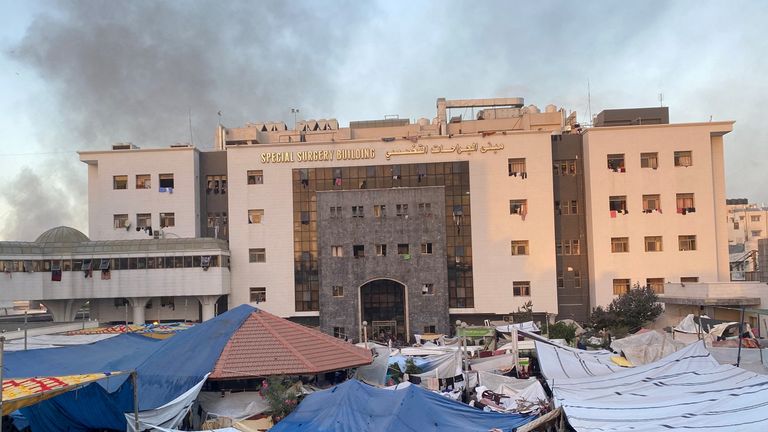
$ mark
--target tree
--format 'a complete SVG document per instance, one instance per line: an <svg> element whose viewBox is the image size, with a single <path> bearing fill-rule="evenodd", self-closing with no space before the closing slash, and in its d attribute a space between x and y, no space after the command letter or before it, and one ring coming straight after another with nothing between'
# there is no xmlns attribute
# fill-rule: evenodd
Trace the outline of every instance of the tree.
<svg viewBox="0 0 768 432"><path fill-rule="evenodd" d="M599 306L593 310L590 320L591 325L596 329L618 329L623 328L629 331L635 331L647 323L655 320L664 311L655 292L648 286L641 287L637 282L629 291L614 299L606 309Z"/></svg>
<svg viewBox="0 0 768 432"><path fill-rule="evenodd" d="M576 325L570 324L563 322L558 322L553 325L549 326L549 332L548 337L551 339L563 339L569 344L575 339L576 335Z"/></svg>
<svg viewBox="0 0 768 432"><path fill-rule="evenodd" d="M290 382L287 377L281 376L271 376L264 380L260 392L262 396L266 400L269 407L269 411L272 416L274 422L276 423L283 419L295 409L299 401L299 395L292 387Z"/></svg>

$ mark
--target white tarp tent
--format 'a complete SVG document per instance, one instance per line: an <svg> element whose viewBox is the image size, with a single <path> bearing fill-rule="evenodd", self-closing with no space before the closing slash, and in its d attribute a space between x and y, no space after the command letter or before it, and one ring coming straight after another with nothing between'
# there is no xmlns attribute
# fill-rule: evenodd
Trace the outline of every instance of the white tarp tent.
<svg viewBox="0 0 768 432"><path fill-rule="evenodd" d="M594 351L581 350L536 340L536 349L541 370L545 378L550 381L571 378L592 377L610 374L626 368L619 366L610 359L618 355L606 350Z"/></svg>
<svg viewBox="0 0 768 432"><path fill-rule="evenodd" d="M673 340L670 335L656 331L647 331L643 333L639 333L619 339L614 340L611 344L611 349L622 354L635 366L647 364L661 359L686 346L683 342Z"/></svg>
<svg viewBox="0 0 768 432"><path fill-rule="evenodd" d="M478 375L479 384L496 393L509 396L513 401L522 400L534 404L539 402L539 400L547 400L548 398L541 384L536 378L522 379L518 379L488 372L480 371Z"/></svg>
<svg viewBox="0 0 768 432"><path fill-rule="evenodd" d="M719 365L700 341L653 363L619 371L608 375L555 380L552 386L556 406L562 406L571 425L576 431L631 431L636 432L670 430L707 430L743 432L768 430L768 378L731 365Z"/></svg>
<svg viewBox="0 0 768 432"><path fill-rule="evenodd" d="M529 321L521 323L514 323L500 326L496 326L496 330L503 333L510 333L513 329L526 331L529 332L534 332L539 331L538 326L532 321Z"/></svg>

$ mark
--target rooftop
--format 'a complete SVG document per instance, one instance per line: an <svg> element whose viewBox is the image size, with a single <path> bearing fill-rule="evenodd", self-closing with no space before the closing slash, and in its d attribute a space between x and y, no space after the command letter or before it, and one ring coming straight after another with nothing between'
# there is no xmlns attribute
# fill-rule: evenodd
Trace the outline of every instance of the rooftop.
<svg viewBox="0 0 768 432"><path fill-rule="evenodd" d="M232 336L222 352L210 377L212 379L232 379L278 375L311 375L369 364L373 361L370 351L304 326L276 316L261 310L252 313Z"/></svg>

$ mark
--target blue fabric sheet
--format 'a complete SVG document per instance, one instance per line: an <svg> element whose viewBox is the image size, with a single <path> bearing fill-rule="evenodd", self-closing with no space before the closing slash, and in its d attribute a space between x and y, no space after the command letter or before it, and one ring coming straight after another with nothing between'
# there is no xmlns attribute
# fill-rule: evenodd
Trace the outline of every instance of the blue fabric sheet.
<svg viewBox="0 0 768 432"><path fill-rule="evenodd" d="M536 417L514 414L491 413L482 411L413 385L397 390L390 390L371 387L356 380L350 380L330 389L308 395L300 404L296 410L272 428L269 432L328 431L382 432L389 431L479 431L486 432L494 428L509 432L531 421Z"/></svg>
<svg viewBox="0 0 768 432"><path fill-rule="evenodd" d="M224 347L232 335L256 308L246 305L242 305L212 319L177 334L169 339L159 340L131 334L122 335L87 345L25 351L9 352L5 354L5 377L16 378L137 370L139 406L141 411L153 409L166 404L202 380L207 373L211 372ZM126 375L112 377L20 410L35 432L60 431L83 431L95 429L126 430L124 412L133 412L133 386Z"/></svg>

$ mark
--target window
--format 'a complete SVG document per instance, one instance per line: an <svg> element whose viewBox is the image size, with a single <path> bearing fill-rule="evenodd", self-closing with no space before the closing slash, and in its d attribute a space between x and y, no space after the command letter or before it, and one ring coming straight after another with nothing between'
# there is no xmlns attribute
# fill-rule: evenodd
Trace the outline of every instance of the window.
<svg viewBox="0 0 768 432"><path fill-rule="evenodd" d="M136 189L150 189L151 187L151 175L147 174L142 174L140 175L136 175Z"/></svg>
<svg viewBox="0 0 768 432"><path fill-rule="evenodd" d="M562 176L571 175L576 175L576 160L561 160L559 161L555 161L553 167L554 175Z"/></svg>
<svg viewBox="0 0 768 432"><path fill-rule="evenodd" d="M248 223L251 224L261 224L264 216L264 210L262 209L249 209L248 212Z"/></svg>
<svg viewBox="0 0 768 432"><path fill-rule="evenodd" d="M674 166L681 166L685 167L692 166L692 151L674 151Z"/></svg>
<svg viewBox="0 0 768 432"><path fill-rule="evenodd" d="M332 285L332 296L335 297L343 297L344 295L344 291L343 286L338 285L334 285L333 287Z"/></svg>
<svg viewBox="0 0 768 432"><path fill-rule="evenodd" d="M513 281L513 296L530 296L530 281Z"/></svg>
<svg viewBox="0 0 768 432"><path fill-rule="evenodd" d="M558 214L563 215L567 215L571 214L574 215L578 214L578 200L566 200L564 201L555 201L554 206Z"/></svg>
<svg viewBox="0 0 768 432"><path fill-rule="evenodd" d="M609 169L615 172L624 172L626 171L625 167L624 154L608 154L607 157L607 165Z"/></svg>
<svg viewBox="0 0 768 432"><path fill-rule="evenodd" d="M691 212L695 212L695 208L694 195L693 193L676 193L676 199L677 213L685 214Z"/></svg>
<svg viewBox="0 0 768 432"><path fill-rule="evenodd" d="M353 245L353 254L354 258L361 258L365 257L365 250L364 245Z"/></svg>
<svg viewBox="0 0 768 432"><path fill-rule="evenodd" d="M333 257L343 257L343 246L337 245L333 245L335 246L331 246L332 254Z"/></svg>
<svg viewBox="0 0 768 432"><path fill-rule="evenodd" d="M527 213L527 199L517 199L515 200L510 200L510 215L520 215L524 217Z"/></svg>
<svg viewBox="0 0 768 432"><path fill-rule="evenodd" d="M346 339L347 337L345 327L333 327L333 336L336 338L342 339Z"/></svg>
<svg viewBox="0 0 768 432"><path fill-rule="evenodd" d="M424 327L424 334L435 334L436 332L436 326L434 325L427 325L425 326Z"/></svg>
<svg viewBox="0 0 768 432"><path fill-rule="evenodd" d="M645 168L658 169L658 153L653 152L651 153L641 153L641 168Z"/></svg>
<svg viewBox="0 0 768 432"><path fill-rule="evenodd" d="M613 295L620 295L628 293L630 288L630 279L613 279Z"/></svg>
<svg viewBox="0 0 768 432"><path fill-rule="evenodd" d="M580 245L579 240L565 240L556 242L556 255L580 255Z"/></svg>
<svg viewBox="0 0 768 432"><path fill-rule="evenodd" d="M151 214L147 213L143 213L141 214L136 214L137 228L143 229L146 228L151 227Z"/></svg>
<svg viewBox="0 0 768 432"><path fill-rule="evenodd" d="M557 272L557 288L564 288L564 280L563 273L560 271L561 272Z"/></svg>
<svg viewBox="0 0 768 432"><path fill-rule="evenodd" d="M227 189L227 175L208 175L207 178L207 193L221 194L225 194Z"/></svg>
<svg viewBox="0 0 768 432"><path fill-rule="evenodd" d="M409 244L407 243L401 243L397 245L398 255L402 256L409 255Z"/></svg>
<svg viewBox="0 0 768 432"><path fill-rule="evenodd" d="M753 215L750 218L751 222L758 222L760 221L760 217L758 214L757 216Z"/></svg>
<svg viewBox="0 0 768 432"><path fill-rule="evenodd" d="M352 217L355 218L363 218L364 216L364 207L362 206L352 206Z"/></svg>
<svg viewBox="0 0 768 432"><path fill-rule="evenodd" d="M688 276L690 277L681 277L680 280L681 283L697 283L699 282L699 278L697 277L692 277Z"/></svg>
<svg viewBox="0 0 768 432"><path fill-rule="evenodd" d="M160 224L161 228L170 227L174 227L175 225L175 213L160 213Z"/></svg>
<svg viewBox="0 0 768 432"><path fill-rule="evenodd" d="M645 252L658 252L662 251L662 236L645 236Z"/></svg>
<svg viewBox="0 0 768 432"><path fill-rule="evenodd" d="M174 188L174 174L160 174L159 177L159 187L162 188Z"/></svg>
<svg viewBox="0 0 768 432"><path fill-rule="evenodd" d="M650 213L654 211L660 211L660 195L656 194L652 195L643 195L643 213Z"/></svg>
<svg viewBox="0 0 768 432"><path fill-rule="evenodd" d="M626 196L609 196L609 210L613 212L621 213L625 214L627 211Z"/></svg>
<svg viewBox="0 0 768 432"><path fill-rule="evenodd" d="M574 288L580 289L581 287L581 281L580 272L579 270L575 270L574 273Z"/></svg>
<svg viewBox="0 0 768 432"><path fill-rule="evenodd" d="M250 287L250 302L255 303L266 302L266 287Z"/></svg>
<svg viewBox="0 0 768 432"><path fill-rule="evenodd" d="M127 185L128 177L127 175L119 175L113 177L113 189L118 190L122 190L127 189Z"/></svg>
<svg viewBox="0 0 768 432"><path fill-rule="evenodd" d="M408 213L408 204L397 204L396 207L396 216L401 217L406 217L407 219Z"/></svg>
<svg viewBox="0 0 768 432"><path fill-rule="evenodd" d="M679 251L696 251L696 235L679 235Z"/></svg>
<svg viewBox="0 0 768 432"><path fill-rule="evenodd" d="M526 167L526 158L509 158L508 161L508 175L515 177L520 176L523 178L527 178Z"/></svg>
<svg viewBox="0 0 768 432"><path fill-rule="evenodd" d="M127 228L129 225L128 219L128 215L126 214L116 214L114 215L113 216L113 228L116 229Z"/></svg>
<svg viewBox="0 0 768 432"><path fill-rule="evenodd" d="M751 236L754 237L761 237L762 231L763 230L752 230L751 232Z"/></svg>
<svg viewBox="0 0 768 432"><path fill-rule="evenodd" d="M263 184L263 170L248 170L247 173L247 181L248 185L252 185Z"/></svg>
<svg viewBox="0 0 768 432"><path fill-rule="evenodd" d="M424 283L422 286L422 294L425 295L434 295L434 284L432 283Z"/></svg>
<svg viewBox="0 0 768 432"><path fill-rule="evenodd" d="M618 237L614 238L611 238L611 253L625 253L629 252L629 242L628 237Z"/></svg>
<svg viewBox="0 0 768 432"><path fill-rule="evenodd" d="M376 255L379 256L386 256L387 254L387 245L385 244L377 244L375 245L376 251Z"/></svg>
<svg viewBox="0 0 768 432"><path fill-rule="evenodd" d="M249 262L254 263L262 263L266 262L266 255L265 248L253 248L249 250Z"/></svg>
<svg viewBox="0 0 768 432"><path fill-rule="evenodd" d="M659 294L663 294L664 290L665 278L646 278L646 286L652 289L654 293Z"/></svg>
<svg viewBox="0 0 768 432"><path fill-rule="evenodd" d="M373 209L374 215L374 217L379 218L386 217L386 205L374 205Z"/></svg>
<svg viewBox="0 0 768 432"><path fill-rule="evenodd" d="M432 243L422 243L421 246L421 253L424 254L432 254L433 252L433 247Z"/></svg>
<svg viewBox="0 0 768 432"><path fill-rule="evenodd" d="M529 255L529 240L512 240L511 243L511 252L513 256L518 255Z"/></svg>
<svg viewBox="0 0 768 432"><path fill-rule="evenodd" d="M333 218L342 218L342 207L338 206L333 206L331 207L330 208L330 217Z"/></svg>
<svg viewBox="0 0 768 432"><path fill-rule="evenodd" d="M431 203L419 203L418 206L418 210L420 215L423 215L428 216L432 214L431 209Z"/></svg>

